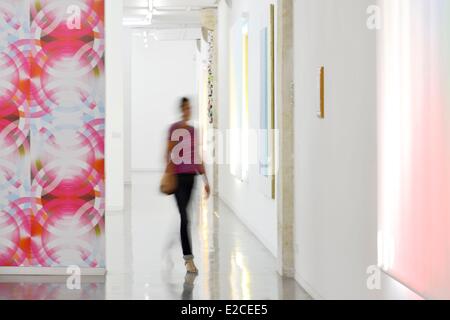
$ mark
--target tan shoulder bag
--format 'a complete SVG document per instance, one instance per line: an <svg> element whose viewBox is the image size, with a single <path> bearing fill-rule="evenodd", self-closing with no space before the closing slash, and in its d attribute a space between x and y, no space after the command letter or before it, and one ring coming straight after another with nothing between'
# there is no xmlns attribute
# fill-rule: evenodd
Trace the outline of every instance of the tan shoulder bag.
<svg viewBox="0 0 450 320"><path fill-rule="evenodd" d="M173 166L170 162L167 166L160 183L160 190L163 194L170 195L174 194L176 192L177 186L177 182L176 175L174 172Z"/></svg>

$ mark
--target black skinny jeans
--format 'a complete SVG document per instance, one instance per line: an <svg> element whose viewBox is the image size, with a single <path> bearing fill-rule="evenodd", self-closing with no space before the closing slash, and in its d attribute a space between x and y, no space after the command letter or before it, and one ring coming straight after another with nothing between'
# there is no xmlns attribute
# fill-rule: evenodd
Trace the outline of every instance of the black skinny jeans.
<svg viewBox="0 0 450 320"><path fill-rule="evenodd" d="M192 192L195 182L195 174L177 174L177 189L175 193L175 196L180 215L181 221L180 231L183 254L186 260L193 259L192 249L191 242L190 234L189 221L187 209L190 201Z"/></svg>

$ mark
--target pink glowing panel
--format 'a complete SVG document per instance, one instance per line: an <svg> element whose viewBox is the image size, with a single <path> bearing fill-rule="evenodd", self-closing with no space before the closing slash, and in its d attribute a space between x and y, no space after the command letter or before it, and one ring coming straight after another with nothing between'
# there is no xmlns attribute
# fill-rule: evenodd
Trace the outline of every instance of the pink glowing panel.
<svg viewBox="0 0 450 320"><path fill-rule="evenodd" d="M1 0L0 5L0 266L21 267L60 267L72 265L83 267L104 267L104 115L105 111L104 86L104 0Z"/></svg>
<svg viewBox="0 0 450 320"><path fill-rule="evenodd" d="M385 0L380 2L382 6L383 28L379 33L378 55L379 81L379 251L379 264L391 275L426 298L450 298L450 37L450 0Z"/></svg>

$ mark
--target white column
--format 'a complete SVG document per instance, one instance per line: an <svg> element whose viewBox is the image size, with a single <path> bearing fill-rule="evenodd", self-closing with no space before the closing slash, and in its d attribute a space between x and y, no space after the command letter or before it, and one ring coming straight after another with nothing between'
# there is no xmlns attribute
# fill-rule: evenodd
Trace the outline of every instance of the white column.
<svg viewBox="0 0 450 320"><path fill-rule="evenodd" d="M287 277L294 277L295 273L294 246L294 144L294 110L293 87L294 76L293 39L293 0L279 0L277 10L278 14L277 35L277 48L278 52L277 57L277 83L276 87L277 111L278 126L280 130L279 141L279 159L280 163L277 178L278 202L277 200L278 224L278 269L280 274Z"/></svg>
<svg viewBox="0 0 450 320"><path fill-rule="evenodd" d="M122 32L123 0L105 0L106 60L106 142L105 149L106 191L106 208L108 211L115 210L122 210L124 205L124 108L123 83Z"/></svg>

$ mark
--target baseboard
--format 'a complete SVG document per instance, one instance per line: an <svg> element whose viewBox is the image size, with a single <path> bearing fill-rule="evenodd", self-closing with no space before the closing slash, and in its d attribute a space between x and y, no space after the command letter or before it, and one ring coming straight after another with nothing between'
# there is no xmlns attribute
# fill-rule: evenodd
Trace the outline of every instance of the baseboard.
<svg viewBox="0 0 450 320"><path fill-rule="evenodd" d="M47 268L33 267L0 267L0 276L12 276L16 275L27 276L66 276L68 275L67 271L68 269L64 267ZM106 268L81 268L81 276L106 276Z"/></svg>
<svg viewBox="0 0 450 320"><path fill-rule="evenodd" d="M295 279L300 286L315 300L324 300L324 298L314 289L312 287L307 281L302 278L298 272L296 272L295 275Z"/></svg>
<svg viewBox="0 0 450 320"><path fill-rule="evenodd" d="M365 300L369 299L374 300L424 300L425 298L420 295L387 274L382 271L381 278L382 290L374 291L369 295L359 297L355 297L352 299L358 299ZM309 283L302 278L298 272L296 272L296 276L295 278L298 283L313 299L318 300L325 300Z"/></svg>

